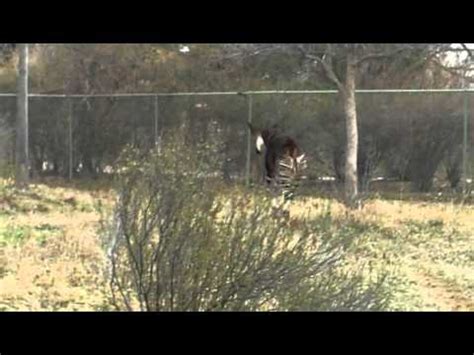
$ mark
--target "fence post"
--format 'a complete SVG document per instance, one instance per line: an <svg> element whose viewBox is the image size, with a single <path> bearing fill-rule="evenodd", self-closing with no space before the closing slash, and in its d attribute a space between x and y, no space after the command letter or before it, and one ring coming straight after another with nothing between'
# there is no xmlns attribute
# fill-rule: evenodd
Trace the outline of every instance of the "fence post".
<svg viewBox="0 0 474 355"><path fill-rule="evenodd" d="M246 168L246 185L249 186L250 184L250 177L251 157L251 141L252 137L251 136L251 132L249 128L246 129L248 129L247 142L247 147ZM248 122L251 123L252 121L252 95L249 94L247 97L248 97Z"/></svg>
<svg viewBox="0 0 474 355"><path fill-rule="evenodd" d="M158 126L159 114L158 97L156 94L154 97L154 140L155 146L158 145L159 145L159 124Z"/></svg>
<svg viewBox="0 0 474 355"><path fill-rule="evenodd" d="M17 107L16 128L15 171L15 182L17 187L25 188L28 187L30 176L29 145L29 112L28 73L28 44L19 44L19 58L17 82L17 90L16 103Z"/></svg>
<svg viewBox="0 0 474 355"><path fill-rule="evenodd" d="M69 180L72 180L73 172L73 129L72 125L73 121L73 109L72 100L70 97L68 100L68 140L69 150L68 148L69 154Z"/></svg>
<svg viewBox="0 0 474 355"><path fill-rule="evenodd" d="M469 116L468 107L468 93L469 92L465 91L464 96L464 111L463 138L463 142L462 165L462 182L463 192L467 191L467 156L468 150L467 152L468 138L468 120Z"/></svg>

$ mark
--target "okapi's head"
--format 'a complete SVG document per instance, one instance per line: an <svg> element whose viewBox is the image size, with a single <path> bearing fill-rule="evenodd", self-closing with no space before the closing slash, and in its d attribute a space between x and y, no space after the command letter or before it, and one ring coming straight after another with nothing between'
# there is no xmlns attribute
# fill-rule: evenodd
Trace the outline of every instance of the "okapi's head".
<svg viewBox="0 0 474 355"><path fill-rule="evenodd" d="M271 138L277 134L277 125L274 125L272 128L268 129L261 129L254 126L249 122L248 121L248 126L250 130L253 137L255 137L256 141L256 152L257 154L261 154L266 147L268 146L268 142L269 142Z"/></svg>

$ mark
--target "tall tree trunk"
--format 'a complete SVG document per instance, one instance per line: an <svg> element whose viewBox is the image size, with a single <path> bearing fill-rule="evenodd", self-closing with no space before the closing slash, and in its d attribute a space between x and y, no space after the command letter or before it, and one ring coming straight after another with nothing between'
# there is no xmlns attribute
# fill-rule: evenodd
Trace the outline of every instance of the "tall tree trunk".
<svg viewBox="0 0 474 355"><path fill-rule="evenodd" d="M357 118L355 94L356 64L354 56L350 54L347 57L345 85L342 94L346 126L346 145L345 180L345 194L346 204L351 207L357 207L358 189L357 164L358 146L358 137Z"/></svg>
<svg viewBox="0 0 474 355"><path fill-rule="evenodd" d="M17 84L17 116L16 139L16 186L20 188L24 188L28 186L29 176L29 165L28 142L28 44L19 44L19 58Z"/></svg>

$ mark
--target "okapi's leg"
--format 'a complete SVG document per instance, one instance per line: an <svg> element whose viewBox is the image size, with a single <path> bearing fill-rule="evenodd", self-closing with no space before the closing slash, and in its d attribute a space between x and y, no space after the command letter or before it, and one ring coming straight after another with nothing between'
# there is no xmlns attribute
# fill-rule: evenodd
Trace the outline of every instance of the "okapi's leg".
<svg viewBox="0 0 474 355"><path fill-rule="evenodd" d="M265 178L268 185L270 185L274 179L275 178L276 170L276 155L267 151L265 157L265 170L266 170L265 174Z"/></svg>

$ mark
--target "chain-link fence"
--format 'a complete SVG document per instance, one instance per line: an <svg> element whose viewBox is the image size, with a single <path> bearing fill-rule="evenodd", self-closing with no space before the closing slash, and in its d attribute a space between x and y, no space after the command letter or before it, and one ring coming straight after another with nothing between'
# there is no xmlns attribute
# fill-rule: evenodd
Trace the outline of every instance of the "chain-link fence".
<svg viewBox="0 0 474 355"><path fill-rule="evenodd" d="M227 179L258 182L262 175L261 158L256 154L245 122L250 121L260 127L276 125L295 138L309 157L308 185L338 185L343 179L345 140L344 118L337 91L256 91L245 92L109 95L29 95L29 137L30 163L33 174L52 175L74 178L111 173L116 159L126 144L147 148L175 129L185 129L189 134L189 144L200 141L221 140L225 163L221 172ZM428 191L445 187L460 188L472 183L474 163L472 148L474 133L472 114L474 96L471 90L358 90L357 105L359 129L359 178L362 190L374 190L381 184L396 186L406 185L413 191ZM0 158L4 167L14 162L15 94L0 95Z"/></svg>

